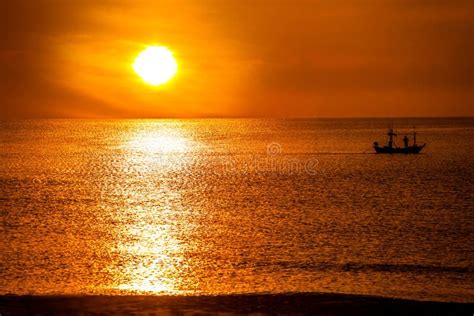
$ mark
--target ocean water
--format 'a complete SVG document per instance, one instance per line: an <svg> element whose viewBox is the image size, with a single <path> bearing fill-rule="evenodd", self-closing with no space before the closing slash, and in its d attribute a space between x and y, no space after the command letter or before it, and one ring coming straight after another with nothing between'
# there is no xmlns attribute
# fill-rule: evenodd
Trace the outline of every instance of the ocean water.
<svg viewBox="0 0 474 316"><path fill-rule="evenodd" d="M0 199L1 238L0 259L0 294L138 294L173 295L265 293L340 293L426 300L474 302L474 158L474 118L460 119L376 119L262 120L253 119L153 120L46 120L1 122ZM418 143L429 143L421 155L375 155L371 147L373 141L386 142L386 128L392 122L400 136L417 127Z"/></svg>

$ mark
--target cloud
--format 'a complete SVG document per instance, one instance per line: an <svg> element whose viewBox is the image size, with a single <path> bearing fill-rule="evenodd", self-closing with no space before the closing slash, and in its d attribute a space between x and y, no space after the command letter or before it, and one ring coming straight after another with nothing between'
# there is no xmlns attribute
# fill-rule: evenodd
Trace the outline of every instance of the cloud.
<svg viewBox="0 0 474 316"><path fill-rule="evenodd" d="M2 10L5 16L4 25L1 30L0 53L0 59L1 73L0 82L2 90L2 117L55 117L68 116L66 104L94 104L93 100L66 88L58 80L59 57L56 48L58 41L70 34L91 31L95 26L87 20L86 11L93 5L93 1L84 1L80 3L75 1L40 0L36 1L19 0L17 1L4 1Z"/></svg>
<svg viewBox="0 0 474 316"><path fill-rule="evenodd" d="M389 115L394 110L380 111L380 104L373 104L372 109L359 107L368 93L387 96L400 102L400 95L404 94L403 102L409 103L411 107L401 111L399 115L433 115L429 105L420 110L419 101L434 102L431 107L438 109L435 115L452 115L453 102L459 102L457 114L474 114L469 104L472 99L473 63L474 47L471 40L473 27L472 3L467 1L376 1L236 1L213 1L209 3L216 26L222 33L235 39L237 49L250 59L258 60L256 75L249 88L248 95L270 95L281 102L272 102L265 110L291 115L294 108L287 110L289 104L302 99L319 114L338 115L343 111L332 112L333 107L345 107L348 115ZM445 95L434 100L429 95ZM305 109L301 113L312 112ZM342 95L352 97L343 99ZM343 101L343 105L335 103Z"/></svg>

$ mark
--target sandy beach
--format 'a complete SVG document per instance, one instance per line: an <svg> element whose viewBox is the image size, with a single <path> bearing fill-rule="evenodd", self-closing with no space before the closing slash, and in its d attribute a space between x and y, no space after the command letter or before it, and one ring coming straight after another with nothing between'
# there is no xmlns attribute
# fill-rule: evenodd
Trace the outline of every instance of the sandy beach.
<svg viewBox="0 0 474 316"><path fill-rule="evenodd" d="M142 315L472 315L474 304L418 301L362 296L331 294L284 294L280 295L241 295L219 296L2 296L0 300L1 304L0 311L1 315L109 315L113 314Z"/></svg>

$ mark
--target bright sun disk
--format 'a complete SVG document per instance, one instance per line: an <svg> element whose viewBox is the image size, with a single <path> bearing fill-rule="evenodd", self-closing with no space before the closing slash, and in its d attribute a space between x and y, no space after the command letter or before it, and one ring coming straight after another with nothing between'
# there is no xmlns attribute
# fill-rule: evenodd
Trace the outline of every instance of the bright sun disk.
<svg viewBox="0 0 474 316"><path fill-rule="evenodd" d="M133 64L133 68L138 75L147 83L151 85L159 85L167 82L177 73L177 64L171 51L167 48L163 46L150 46L144 50L138 55Z"/></svg>

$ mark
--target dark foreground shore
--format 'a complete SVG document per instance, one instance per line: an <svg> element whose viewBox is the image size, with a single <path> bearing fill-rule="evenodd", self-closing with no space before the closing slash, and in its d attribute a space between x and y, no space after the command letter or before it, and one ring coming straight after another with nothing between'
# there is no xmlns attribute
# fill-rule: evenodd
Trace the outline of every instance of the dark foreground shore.
<svg viewBox="0 0 474 316"><path fill-rule="evenodd" d="M287 294L285 295L240 295L218 296L1 296L0 301L0 315L100 315L116 314L149 315L242 315L248 314L259 315L402 315L474 315L474 304L430 302L425 302L362 296L327 294Z"/></svg>

